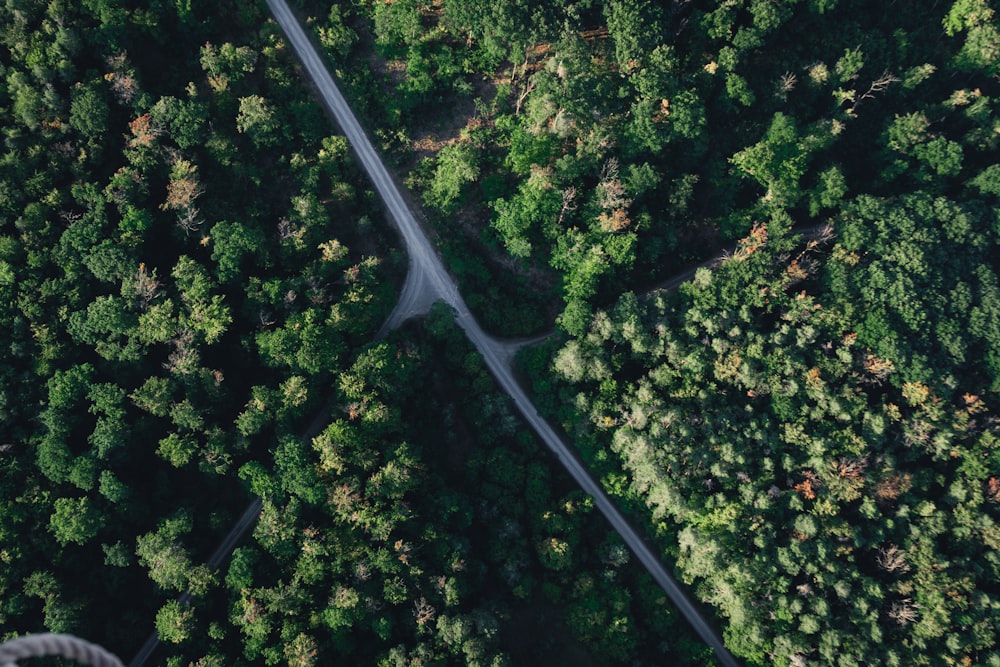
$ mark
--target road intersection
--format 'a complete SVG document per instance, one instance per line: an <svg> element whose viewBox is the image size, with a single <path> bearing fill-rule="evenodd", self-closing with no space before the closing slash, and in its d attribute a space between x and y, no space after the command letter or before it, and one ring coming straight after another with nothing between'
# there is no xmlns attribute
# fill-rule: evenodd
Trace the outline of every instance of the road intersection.
<svg viewBox="0 0 1000 667"><path fill-rule="evenodd" d="M724 646L718 634L692 602L687 594L625 518L575 455L537 410L514 376L511 363L515 346L494 339L481 328L462 298L457 287L373 147L308 37L284 0L267 0L268 6L301 61L321 98L333 114L383 201L392 220L403 238L409 257L409 271L399 302L382 328L382 333L397 326L410 317L425 313L436 300L444 301L456 312L455 320L479 352L502 389L510 396L521 415L585 492L592 496L597 507L699 635L713 650L722 665L732 667L739 664Z"/></svg>

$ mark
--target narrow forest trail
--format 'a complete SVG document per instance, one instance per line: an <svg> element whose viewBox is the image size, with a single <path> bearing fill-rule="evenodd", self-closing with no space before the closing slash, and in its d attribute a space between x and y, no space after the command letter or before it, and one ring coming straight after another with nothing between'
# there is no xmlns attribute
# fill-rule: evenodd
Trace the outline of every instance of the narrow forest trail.
<svg viewBox="0 0 1000 667"><path fill-rule="evenodd" d="M443 300L456 311L456 321L479 352L499 384L511 398L522 416L584 491L593 497L595 504L697 633L714 651L720 662L727 667L739 664L724 646L720 637L684 591L575 455L538 411L514 377L511 366L511 346L489 336L478 324L427 237L396 186L308 37L284 0L267 0L267 4L304 66L324 102L331 111L376 188L404 241L409 257L409 272L400 301L382 330L396 326L410 316L424 312L435 300Z"/></svg>
<svg viewBox="0 0 1000 667"><path fill-rule="evenodd" d="M261 498L254 498L245 510L238 521L230 530L210 556L207 565L213 571L219 568L224 560L231 554L237 544L256 523L262 510L263 504ZM148 660L160 643L159 633L155 629L130 662L128 667L140 667ZM184 606L190 605L191 597L190 592L184 592L178 599L178 603Z"/></svg>

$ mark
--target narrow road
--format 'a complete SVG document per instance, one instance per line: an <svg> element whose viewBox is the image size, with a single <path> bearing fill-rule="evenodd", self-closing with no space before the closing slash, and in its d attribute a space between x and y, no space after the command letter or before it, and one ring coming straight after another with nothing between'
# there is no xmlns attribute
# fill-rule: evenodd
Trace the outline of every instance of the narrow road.
<svg viewBox="0 0 1000 667"><path fill-rule="evenodd" d="M236 544L256 522L262 510L262 499L254 498L236 523L212 554L207 562L207 566L213 571L219 568L224 560L233 550ZM158 633L154 630L140 649L129 663L129 667L141 667L149 658L158 646L160 642ZM178 599L179 604L187 606L191 599L190 592L184 592Z"/></svg>
<svg viewBox="0 0 1000 667"><path fill-rule="evenodd" d="M498 383L511 397L520 413L554 454L583 490L593 497L596 505L698 634L714 651L720 662L726 667L733 667L739 664L724 646L717 633L701 614L684 591L571 451L542 417L514 377L511 369L509 348L486 334L473 317L426 235L417 222L307 36L284 0L267 0L267 4L302 62L323 100L330 109L378 191L403 238L409 255L409 272L401 300L383 328L391 328L440 298L456 310L456 321L482 356Z"/></svg>

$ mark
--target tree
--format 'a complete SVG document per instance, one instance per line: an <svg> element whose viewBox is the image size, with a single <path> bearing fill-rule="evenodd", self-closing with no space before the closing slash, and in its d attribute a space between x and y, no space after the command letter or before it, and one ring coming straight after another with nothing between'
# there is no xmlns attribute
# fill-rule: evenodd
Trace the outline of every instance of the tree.
<svg viewBox="0 0 1000 667"><path fill-rule="evenodd" d="M217 91L226 90L230 84L239 82L244 75L253 71L257 60L257 51L249 46L236 46L231 43L227 42L217 47L208 42L200 48L200 63L207 75L211 86Z"/></svg>
<svg viewBox="0 0 1000 667"><path fill-rule="evenodd" d="M78 544L84 544L96 535L101 526L101 518L98 512L91 504L87 497L71 498L62 497L55 500L54 505L54 511L50 518L49 528L59 542L64 545L71 542Z"/></svg>
<svg viewBox="0 0 1000 667"><path fill-rule="evenodd" d="M81 613L79 606L66 601L59 582L50 571L35 571L24 580L23 590L27 596L40 598L43 602L44 625L47 630L54 633L63 633L72 632L79 624Z"/></svg>
<svg viewBox="0 0 1000 667"><path fill-rule="evenodd" d="M419 8L415 0L401 0L396 2L377 3L374 8L374 23L376 42L379 46L386 47L404 45L409 45L415 43L423 32Z"/></svg>
<svg viewBox="0 0 1000 667"><path fill-rule="evenodd" d="M194 628L194 611L176 600L170 600L156 613L155 625L159 640L175 644L179 644L187 640Z"/></svg>
<svg viewBox="0 0 1000 667"><path fill-rule="evenodd" d="M167 128L170 137L181 149L186 151L203 143L205 139L205 127L208 119L209 109L207 103L195 98L183 100L170 96L163 96L152 107L150 111L151 119L155 123L154 127Z"/></svg>
<svg viewBox="0 0 1000 667"><path fill-rule="evenodd" d="M316 640L310 636L304 633L298 633L290 642L285 645L284 652L284 657L287 659L289 667L309 667L316 664L317 648Z"/></svg>
<svg viewBox="0 0 1000 667"><path fill-rule="evenodd" d="M257 148L262 148L274 145L279 139L277 133L281 124L272 105L260 95L252 95L239 98L239 109L236 121L236 127L239 132L248 135Z"/></svg>
<svg viewBox="0 0 1000 667"><path fill-rule="evenodd" d="M492 205L495 213L492 225L511 254L516 257L529 257L532 251L532 227L554 223L561 208L561 197L558 191L540 184L527 181L510 200L498 199Z"/></svg>
<svg viewBox="0 0 1000 667"><path fill-rule="evenodd" d="M179 591L186 589L191 578L193 568L186 549L180 543L180 538L192 529L192 519L185 513L179 513L174 516L160 521L156 530L139 536L136 541L136 553L140 564L149 569L149 576L159 587L166 590Z"/></svg>
<svg viewBox="0 0 1000 667"><path fill-rule="evenodd" d="M92 345L97 353L106 359L114 361L135 361L142 357L142 347L138 340L138 320L124 298L108 295L99 297L87 306L85 311L71 313L67 330L78 342Z"/></svg>
<svg viewBox="0 0 1000 667"><path fill-rule="evenodd" d="M800 180L805 173L809 158L809 145L800 136L794 118L779 112L774 115L765 137L762 141L737 153L731 158L731 162L747 175L751 176L767 188L764 200L773 200L780 206L791 206L801 197Z"/></svg>
<svg viewBox="0 0 1000 667"><path fill-rule="evenodd" d="M186 333L193 340L195 336L209 344L218 340L232 322L231 310L224 303L225 295L211 293L216 286L202 266L187 256L180 256L171 274L175 278L184 306L184 311L179 319L179 326L182 336Z"/></svg>
<svg viewBox="0 0 1000 667"><path fill-rule="evenodd" d="M13 100L12 109L15 115L25 127L31 130L37 129L46 115L46 111L43 99L36 87L21 71L11 71L8 76L7 83L9 92Z"/></svg>
<svg viewBox="0 0 1000 667"><path fill-rule="evenodd" d="M197 165L178 157L171 166L170 178L167 184L167 196L165 202L159 207L165 210L172 210L178 212L178 223L186 234L195 231L201 223L198 212L194 205L195 201L204 193L204 188L199 179Z"/></svg>
<svg viewBox="0 0 1000 667"><path fill-rule="evenodd" d="M345 23L342 6L335 4L331 6L326 25L320 26L318 32L320 43L326 50L342 61L348 56L359 39L357 33Z"/></svg>
<svg viewBox="0 0 1000 667"><path fill-rule="evenodd" d="M952 6L942 23L947 35L953 36L962 31L966 31L966 38L959 53L955 58L957 66L961 69L973 72L981 72L989 76L995 76L1000 70L1000 31L994 19L995 10L984 0L957 0Z"/></svg>
<svg viewBox="0 0 1000 667"><path fill-rule="evenodd" d="M172 401L173 387L171 382L168 378L156 377L150 377L129 396L137 407L159 417L167 417Z"/></svg>
<svg viewBox="0 0 1000 667"><path fill-rule="evenodd" d="M479 176L478 157L471 146L463 142L447 145L439 151L437 157L437 164L430 188L425 197L425 203L438 208L443 212L452 212L460 198L463 186L468 183L475 182Z"/></svg>
<svg viewBox="0 0 1000 667"><path fill-rule="evenodd" d="M284 440L274 451L274 458L276 473L284 490L296 495L311 504L318 504L324 495L317 476L313 457L301 440L293 436Z"/></svg>
<svg viewBox="0 0 1000 667"><path fill-rule="evenodd" d="M264 254L264 237L256 228L248 227L239 223L222 222L215 223L210 232L213 247L212 258L217 264L217 275L220 282L225 283L244 273L241 269L246 257L258 257Z"/></svg>
<svg viewBox="0 0 1000 667"><path fill-rule="evenodd" d="M647 0L639 2L630 2L623 0L612 0L605 4L603 10L606 17L608 30L614 40L615 56L620 72L630 73L640 67L650 52L655 48L662 33L662 27L659 22L659 8Z"/></svg>
<svg viewBox="0 0 1000 667"><path fill-rule="evenodd" d="M101 89L94 84L80 84L73 91L71 96L70 119L70 124L87 139L97 141L108 129L109 108Z"/></svg>
<svg viewBox="0 0 1000 667"><path fill-rule="evenodd" d="M191 434L183 434L171 433L160 440L156 451L159 456L176 468L188 464L198 450L198 442Z"/></svg>
<svg viewBox="0 0 1000 667"><path fill-rule="evenodd" d="M110 503L117 503L128 498L130 494L128 487L109 470L104 470L100 473L99 480L99 485L98 489L101 495L105 497Z"/></svg>

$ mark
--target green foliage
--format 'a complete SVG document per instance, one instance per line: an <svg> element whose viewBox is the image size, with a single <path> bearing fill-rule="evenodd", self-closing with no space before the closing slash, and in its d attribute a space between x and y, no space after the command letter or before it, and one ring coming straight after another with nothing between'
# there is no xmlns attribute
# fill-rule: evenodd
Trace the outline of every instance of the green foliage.
<svg viewBox="0 0 1000 667"><path fill-rule="evenodd" d="M261 256L264 242L263 235L257 230L238 223L219 222L212 227L210 234L213 249L212 258L217 264L217 274L220 282L226 283L247 272L241 270L241 262L248 256Z"/></svg>
<svg viewBox="0 0 1000 667"><path fill-rule="evenodd" d="M124 655L158 612L162 634L193 654L183 664L208 656L217 663L227 647L197 654L210 630L187 619L213 606L201 599L213 585L213 574L204 563L246 497L236 474L252 456L235 420L253 385L275 392L277 417L267 434L301 428L346 346L340 337L366 339L391 305L391 281L382 279L380 238L361 223L365 192L341 138L328 138L321 110L295 76L293 66L259 8L167 2L127 9L121 2L19 3L0 9L0 39L4 46L2 130L9 146L0 162L0 294L7 306L0 314L0 418L4 423L4 483L0 495L0 586L4 626L78 633ZM288 328L308 373L270 366L255 346L256 335L272 327ZM337 237L365 249L324 262L315 246ZM197 596L191 610L163 607L168 598L185 589ZM261 304L251 286L272 280L286 289ZM152 595L133 595L149 584L145 569L158 587ZM268 174L254 156L258 147L267 154ZM205 615L217 621L226 613L214 608ZM52 571L33 578L40 561ZM299 333L297 321L316 322Z"/></svg>
<svg viewBox="0 0 1000 667"><path fill-rule="evenodd" d="M972 490L988 473L960 462L992 457L993 429L969 417L996 409L993 329L957 325L960 314L980 325L982 309L995 300L996 279L986 260L992 231L965 207L941 198L917 195L891 200L859 197L835 218L836 242L828 250L814 243L792 255L774 234L781 222L754 230L713 272L702 268L678 295L655 294L640 308L633 298L623 298L614 310L595 314L586 328L553 355L553 370L576 396L576 428L593 432L604 455L615 454L656 522L669 518L681 527L662 541L665 551L677 553L684 578L728 619L726 645L753 665L816 652L829 664L865 663L885 652L883 637L895 637L895 658L905 662L961 660L970 645L993 647L993 640L955 627L948 618L962 612L982 623L994 600L972 613L965 598L947 598L944 590L982 590L997 574L992 565L970 575L965 563L989 557L990 548L972 526L992 522L990 504ZM946 521L942 503L960 512Z"/></svg>
<svg viewBox="0 0 1000 667"><path fill-rule="evenodd" d="M169 133L170 138L183 150L191 149L204 141L205 137L204 127L208 118L209 108L205 102L195 99L182 100L171 96L165 96L157 100L150 110L152 117L160 127L165 127Z"/></svg>
<svg viewBox="0 0 1000 667"><path fill-rule="evenodd" d="M49 522L49 527L56 539L61 544L74 543L83 544L92 539L97 533L100 526L99 514L86 497L72 498L63 497L55 499L54 510Z"/></svg>
<svg viewBox="0 0 1000 667"><path fill-rule="evenodd" d="M529 180L509 201L500 198L492 204L496 215L492 224L512 256L519 257L527 257L531 254L532 246L531 239L537 232L531 233L532 227L541 224L552 224L559 213L559 193L542 183L533 183Z"/></svg>
<svg viewBox="0 0 1000 667"><path fill-rule="evenodd" d="M236 46L231 43L227 42L217 47L207 42L200 50L200 64L208 76L212 86L216 88L223 88L238 82L244 75L253 71L259 56L253 47L247 46Z"/></svg>
<svg viewBox="0 0 1000 667"><path fill-rule="evenodd" d="M108 129L109 108L99 87L92 85L82 85L73 91L70 108L70 124L87 139L98 140Z"/></svg>
<svg viewBox="0 0 1000 667"><path fill-rule="evenodd" d="M659 23L658 8L649 2L634 2L610 1L604 7L608 29L614 39L616 60L620 69L627 72L637 67L657 45L658 33L663 28Z"/></svg>
<svg viewBox="0 0 1000 667"><path fill-rule="evenodd" d="M350 53L360 38L350 26L345 23L344 8L340 5L335 4L330 7L327 24L318 28L318 32L320 43L330 54L339 59L345 59Z"/></svg>
<svg viewBox="0 0 1000 667"><path fill-rule="evenodd" d="M960 51L955 59L957 66L961 69L974 72L983 71L989 74L996 74L1000 69L1000 29L994 16L996 10L983 0L957 0L951 7L942 22L945 32L950 36L954 36L960 32L965 32L965 40Z"/></svg>
<svg viewBox="0 0 1000 667"><path fill-rule="evenodd" d="M652 2L445 2L298 3L377 136L395 148L442 146L414 181L471 303L492 327L531 332L554 314L569 338L538 385L607 487L647 514L650 530L703 600L726 618L726 642L749 663L940 664L995 660L997 460L993 416L1000 379L1000 299L995 275L998 19L987 1L919 2L903 12L843 0L777 4L757 0L668 8ZM667 607L608 544L607 530L524 433L511 406L439 311L421 332L360 349L391 307L393 282L369 190L297 76L286 44L261 4L12 2L1 10L4 155L0 159L0 419L5 423L0 496L0 619L9 627L72 631L126 652L154 616L171 664L310 663L329 659L359 664L556 662L582 650L606 664L699 663ZM250 489L267 500L257 526L230 564L223 599L205 562ZM715 252L717 238L744 235L725 264L701 271L676 297L621 298ZM833 220L834 240L799 248L787 228ZM333 423L302 441L303 423L325 404ZM390 60L372 72L362 33ZM167 601L183 589L195 594L191 606Z"/></svg>
<svg viewBox="0 0 1000 667"><path fill-rule="evenodd" d="M175 467L181 467L189 462L197 450L197 442L189 435L180 435L176 433L171 433L160 440L156 451L159 456Z"/></svg>
<svg viewBox="0 0 1000 667"><path fill-rule="evenodd" d="M428 205L436 207L445 212L453 211L461 196L463 185L477 181L479 174L476 155L471 146L463 143L456 143L442 149L437 155L437 164L429 190L424 200Z"/></svg>
<svg viewBox="0 0 1000 667"><path fill-rule="evenodd" d="M807 170L811 151L821 148L833 138L829 135L823 136L825 132L820 128L804 136L800 135L793 119L779 112L773 117L764 139L756 145L747 148L733 156L732 164L767 188L764 200L785 207L793 206L801 196L800 181Z"/></svg>
<svg viewBox="0 0 1000 667"><path fill-rule="evenodd" d="M236 121L236 128L241 133L247 134L256 147L260 148L275 144L278 140L277 132L282 125L274 110L265 98L258 94L239 98L239 109Z"/></svg>
<svg viewBox="0 0 1000 667"><path fill-rule="evenodd" d="M179 514L159 522L157 529L138 537L136 541L136 554L139 564L147 568L149 576L161 589L173 591L189 591L196 596L204 594L212 582L213 576L206 566L192 564L188 550L181 544L180 539L191 531L193 524L191 517L183 513Z"/></svg>
<svg viewBox="0 0 1000 667"><path fill-rule="evenodd" d="M157 612L155 622L156 631L161 641L178 644L184 641L189 637L194 625L194 614L192 609L183 606L176 600L171 600Z"/></svg>

